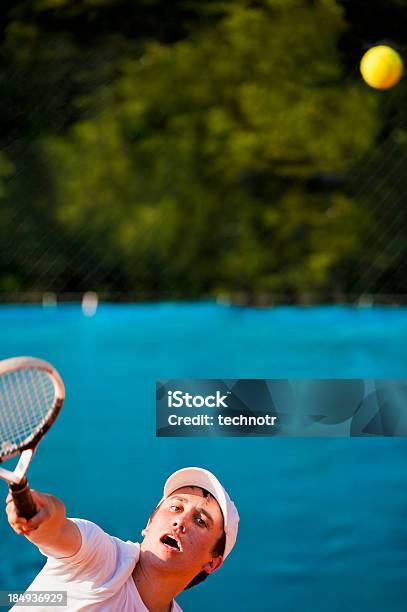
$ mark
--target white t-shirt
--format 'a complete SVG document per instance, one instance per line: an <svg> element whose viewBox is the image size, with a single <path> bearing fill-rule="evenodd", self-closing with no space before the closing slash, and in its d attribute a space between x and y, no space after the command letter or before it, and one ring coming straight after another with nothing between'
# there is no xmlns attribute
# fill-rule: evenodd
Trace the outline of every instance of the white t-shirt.
<svg viewBox="0 0 407 612"><path fill-rule="evenodd" d="M60 559L48 557L45 565L28 589L30 591L67 591L67 606L14 606L13 610L31 612L60 612L64 611L75 612L148 612L138 592L131 574L140 557L140 544L129 541L125 542L104 532L98 525L83 519L70 519L79 527L82 538L81 547L75 555ZM173 599L171 612L183 612Z"/></svg>

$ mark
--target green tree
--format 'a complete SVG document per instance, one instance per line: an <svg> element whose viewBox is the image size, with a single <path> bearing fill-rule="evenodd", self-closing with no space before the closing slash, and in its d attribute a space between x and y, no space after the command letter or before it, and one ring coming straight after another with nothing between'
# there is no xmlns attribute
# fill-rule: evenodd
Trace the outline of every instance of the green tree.
<svg viewBox="0 0 407 612"><path fill-rule="evenodd" d="M117 79L101 89L98 96L83 100L88 117L75 123L66 138L50 137L43 141L43 154L52 169L56 221L73 236L90 223L89 238L120 265L128 289L170 290L180 286L185 293L234 291L295 293L338 289L331 274L337 263L356 249L364 223L352 202L340 191L316 193L309 188L315 175L346 170L352 161L370 148L377 128L375 99L366 88L345 77L336 45L345 27L340 9L335 1L323 0L312 4L302 1L279 2L271 0L258 9L239 4L231 7L228 15L215 26L171 46L149 43L142 58L121 60Z"/></svg>

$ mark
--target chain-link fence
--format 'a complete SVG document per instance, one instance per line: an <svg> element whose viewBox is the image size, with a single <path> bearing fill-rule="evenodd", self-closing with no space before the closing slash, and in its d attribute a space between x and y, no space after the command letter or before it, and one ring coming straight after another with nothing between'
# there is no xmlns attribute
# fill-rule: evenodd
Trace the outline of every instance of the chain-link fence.
<svg viewBox="0 0 407 612"><path fill-rule="evenodd" d="M3 302L76 299L87 290L97 292L102 299L135 301L144 300L213 298L234 303L266 305L276 303L404 303L407 292L406 245L407 151L406 82L386 92L375 92L362 83L356 60L349 70L337 50L343 17L321 4L314 9L306 6L293 27L288 11L270 15L264 10L241 7L208 31L168 46L156 43L124 49L110 43L80 54L67 37L53 37L51 50L42 48L28 28L7 35L3 46L2 97L7 108L0 155L0 297ZM296 36L298 49L293 50L287 31ZM316 37L320 18L325 22L320 37Z"/></svg>

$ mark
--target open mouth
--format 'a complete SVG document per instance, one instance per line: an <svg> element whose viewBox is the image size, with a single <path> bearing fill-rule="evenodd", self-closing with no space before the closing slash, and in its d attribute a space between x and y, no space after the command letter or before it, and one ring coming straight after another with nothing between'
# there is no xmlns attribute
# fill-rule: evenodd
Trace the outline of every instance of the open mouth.
<svg viewBox="0 0 407 612"><path fill-rule="evenodd" d="M161 539L161 542L168 547L180 552L182 551L182 549L179 541L173 536L169 534L165 534Z"/></svg>

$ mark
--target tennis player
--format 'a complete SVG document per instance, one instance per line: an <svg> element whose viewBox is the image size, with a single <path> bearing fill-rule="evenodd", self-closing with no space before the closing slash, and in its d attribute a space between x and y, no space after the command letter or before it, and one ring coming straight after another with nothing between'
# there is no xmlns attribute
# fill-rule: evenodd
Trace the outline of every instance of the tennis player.
<svg viewBox="0 0 407 612"><path fill-rule="evenodd" d="M181 609L174 599L178 594L200 582L219 568L236 543L239 516L234 504L221 484L211 472L201 468L192 467L179 470L171 475L165 483L163 496L142 533L144 538L141 544L129 541L125 542L104 532L98 525L83 519L67 518L64 504L54 496L32 491L38 514L28 521L17 516L12 499L8 495L6 510L9 522L13 529L37 546L47 558L46 563L27 591L67 591L67 606L57 609L70 611L137 612L179 612ZM24 607L23 603L15 609L54 611L56 606L45 605Z"/></svg>

